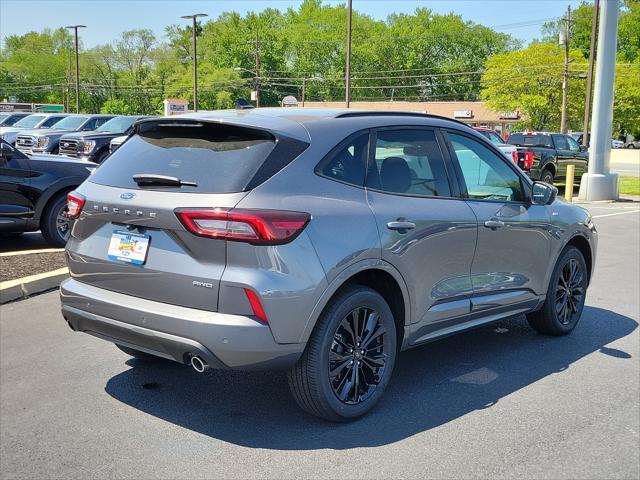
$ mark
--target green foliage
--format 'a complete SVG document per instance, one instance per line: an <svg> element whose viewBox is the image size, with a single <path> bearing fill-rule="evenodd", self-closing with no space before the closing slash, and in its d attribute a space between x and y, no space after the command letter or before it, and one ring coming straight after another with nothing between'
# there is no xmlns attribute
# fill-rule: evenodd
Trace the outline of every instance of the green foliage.
<svg viewBox="0 0 640 480"><path fill-rule="evenodd" d="M131 110L129 106L124 100L120 99L109 99L105 101L100 110L100 113L104 114L127 115L131 115Z"/></svg>
<svg viewBox="0 0 640 480"><path fill-rule="evenodd" d="M491 107L498 111L510 112L519 109L525 116L521 127L538 130L559 130L562 98L562 87L564 56L564 50L553 44L533 43L527 49L495 55L488 60L485 73L482 78L483 96ZM585 80L580 78L570 78L568 86L568 128L580 130L583 115L585 92ZM579 50L570 50L570 58L576 63L584 62L584 58Z"/></svg>
<svg viewBox="0 0 640 480"><path fill-rule="evenodd" d="M513 37L463 19L457 14L440 15L427 8L418 8L411 14L393 14L381 22L361 12L353 11L352 54L352 100L477 100L483 97L498 111L522 110L526 114L522 124L528 128L559 129L563 52L557 45L557 22L544 25L543 40L524 49ZM262 106L277 105L286 94L300 98L304 82L306 100L343 100L345 93L345 63L346 5L307 0L295 8L280 10L273 8L248 13L226 12L197 24L198 50L198 100L200 109L232 108L237 98L248 98L258 81ZM163 99L178 97L192 100L193 62L191 23L186 22L166 27L167 42L159 41L149 29L125 31L110 43L80 50L81 105L83 111L141 114L161 113ZM66 29L58 29L7 37L0 51L0 98L16 95L20 101L63 103L75 111L73 39ZM618 134L640 128L638 72L640 45L640 0L625 0L619 28L619 66L615 101L614 128ZM569 83L569 128L581 129L585 81L574 76L584 72L591 31L592 4L584 3L574 10L571 44L572 77ZM256 73L256 48L260 53L259 77Z"/></svg>

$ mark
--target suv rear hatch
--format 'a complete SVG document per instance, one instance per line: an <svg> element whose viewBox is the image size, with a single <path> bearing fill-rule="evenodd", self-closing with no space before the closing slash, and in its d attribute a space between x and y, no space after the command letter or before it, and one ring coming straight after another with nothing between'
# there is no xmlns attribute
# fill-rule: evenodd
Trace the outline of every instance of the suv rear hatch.
<svg viewBox="0 0 640 480"><path fill-rule="evenodd" d="M226 263L226 240L202 234L178 216L185 211L225 212L233 208L251 190L278 172L295 158L309 145L305 142L254 127L176 118L145 121L137 125L135 134L106 160L74 194L81 210L76 221L67 248L70 271L76 280L102 288L138 297L172 304L213 311L217 310L219 285Z"/></svg>

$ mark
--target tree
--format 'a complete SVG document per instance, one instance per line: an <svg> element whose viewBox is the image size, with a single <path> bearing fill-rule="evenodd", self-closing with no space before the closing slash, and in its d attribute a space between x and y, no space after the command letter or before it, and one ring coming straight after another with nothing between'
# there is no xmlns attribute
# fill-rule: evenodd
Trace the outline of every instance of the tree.
<svg viewBox="0 0 640 480"><path fill-rule="evenodd" d="M540 43L533 43L527 49L495 55L488 60L485 72L482 77L482 96L494 110L507 112L520 110L524 115L521 127L537 130L559 130L560 126L564 56L564 50L555 45ZM585 95L585 79L573 77L569 79L568 102L567 109L568 127L576 130L581 128ZM584 58L579 50L570 50L570 58L575 64L584 63Z"/></svg>
<svg viewBox="0 0 640 480"><path fill-rule="evenodd" d="M130 107L126 104L124 100L120 99L109 99L103 104L100 110L100 113L105 114L125 115L129 115L132 113Z"/></svg>
<svg viewBox="0 0 640 480"><path fill-rule="evenodd" d="M640 0L625 0L620 13L618 31L618 62L627 62L632 63L640 61ZM591 39L593 12L593 3L584 2L572 12L572 21L570 47L576 49L580 49L585 57L588 58ZM558 43L558 32L564 28L564 20L560 19L552 22L545 23L542 30L543 35L542 41L546 43Z"/></svg>

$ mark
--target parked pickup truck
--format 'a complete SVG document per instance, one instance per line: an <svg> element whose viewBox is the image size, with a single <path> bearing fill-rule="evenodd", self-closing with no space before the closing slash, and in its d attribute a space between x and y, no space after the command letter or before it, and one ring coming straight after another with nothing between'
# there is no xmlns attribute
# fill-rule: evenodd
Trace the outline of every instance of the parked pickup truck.
<svg viewBox="0 0 640 480"><path fill-rule="evenodd" d="M518 147L518 156L517 165L534 180L539 180L551 184L558 179L564 181L568 164L575 164L575 179L578 184L582 175L587 171L588 159L588 153L586 148L581 146L569 135L557 133L539 132L519 132L510 134L507 143Z"/></svg>
<svg viewBox="0 0 640 480"><path fill-rule="evenodd" d="M39 129L23 131L17 135L15 146L24 153L35 153L58 154L59 148L59 140L65 134L80 131L92 131L104 123L113 118L113 115L77 115L73 114L61 120L50 128L46 130Z"/></svg>
<svg viewBox="0 0 640 480"><path fill-rule="evenodd" d="M148 118L143 116L117 116L106 122L93 131L83 131L66 134L60 138L59 147L59 154L78 158L96 163L101 163L108 156L110 152L109 148L111 140L124 134L127 135L132 131L132 127L135 122L141 119Z"/></svg>

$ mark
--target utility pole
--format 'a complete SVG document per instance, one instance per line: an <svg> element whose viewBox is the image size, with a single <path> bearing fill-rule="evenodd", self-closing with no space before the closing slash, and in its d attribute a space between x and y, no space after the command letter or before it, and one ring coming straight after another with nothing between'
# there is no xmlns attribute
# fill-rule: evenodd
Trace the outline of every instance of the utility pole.
<svg viewBox="0 0 640 480"><path fill-rule="evenodd" d="M260 108L260 42L259 33L256 29L255 54L255 94L256 108Z"/></svg>
<svg viewBox="0 0 640 480"><path fill-rule="evenodd" d="M571 27L571 8L569 5L563 23L564 32L560 34L560 43L564 43L565 50L564 63L564 70L562 88L562 105L560 129L562 133L566 133L567 129L566 127L567 119L567 100L568 90L569 68L570 31Z"/></svg>
<svg viewBox="0 0 640 480"><path fill-rule="evenodd" d="M589 62L586 85L586 93L585 108L583 130L583 146L587 147L589 145L590 129L590 116L591 110L592 88L596 49L596 43L598 31L599 5L599 0L594 0L594 9L592 23L592 29L590 45Z"/></svg>
<svg viewBox="0 0 640 480"><path fill-rule="evenodd" d="M594 98L591 124L593 133L589 150L588 173L583 175L580 186L579 195L580 200L609 200L616 199L618 195L618 174L610 172L609 165L611 150L614 87L616 68L617 35L620 4L618 0L601 0L601 10L599 14L599 26L594 87Z"/></svg>
<svg viewBox="0 0 640 480"><path fill-rule="evenodd" d="M193 55L193 103L194 111L198 112L197 89L197 18L202 17L206 17L209 15L202 13L198 13L193 15L181 16L182 19L192 19L192 33Z"/></svg>
<svg viewBox="0 0 640 480"><path fill-rule="evenodd" d="M345 98L346 108L350 108L351 96L351 48L352 26L352 0L348 0L348 8L347 31L346 59L345 86Z"/></svg>
<svg viewBox="0 0 640 480"><path fill-rule="evenodd" d="M68 55L68 60L67 81L67 103L65 111L69 112L71 107L70 98L71 92L70 94L71 78L71 68L72 70L71 61L71 50L70 47L67 51Z"/></svg>
<svg viewBox="0 0 640 480"><path fill-rule="evenodd" d="M305 105L305 98L306 80L307 80L305 76L302 81L302 87L301 102L301 106L304 107Z"/></svg>
<svg viewBox="0 0 640 480"><path fill-rule="evenodd" d="M80 113L80 104L79 81L79 53L78 32L78 28L86 28L86 25L71 25L65 27L65 28L74 30L75 40L75 74L76 96L76 113Z"/></svg>

